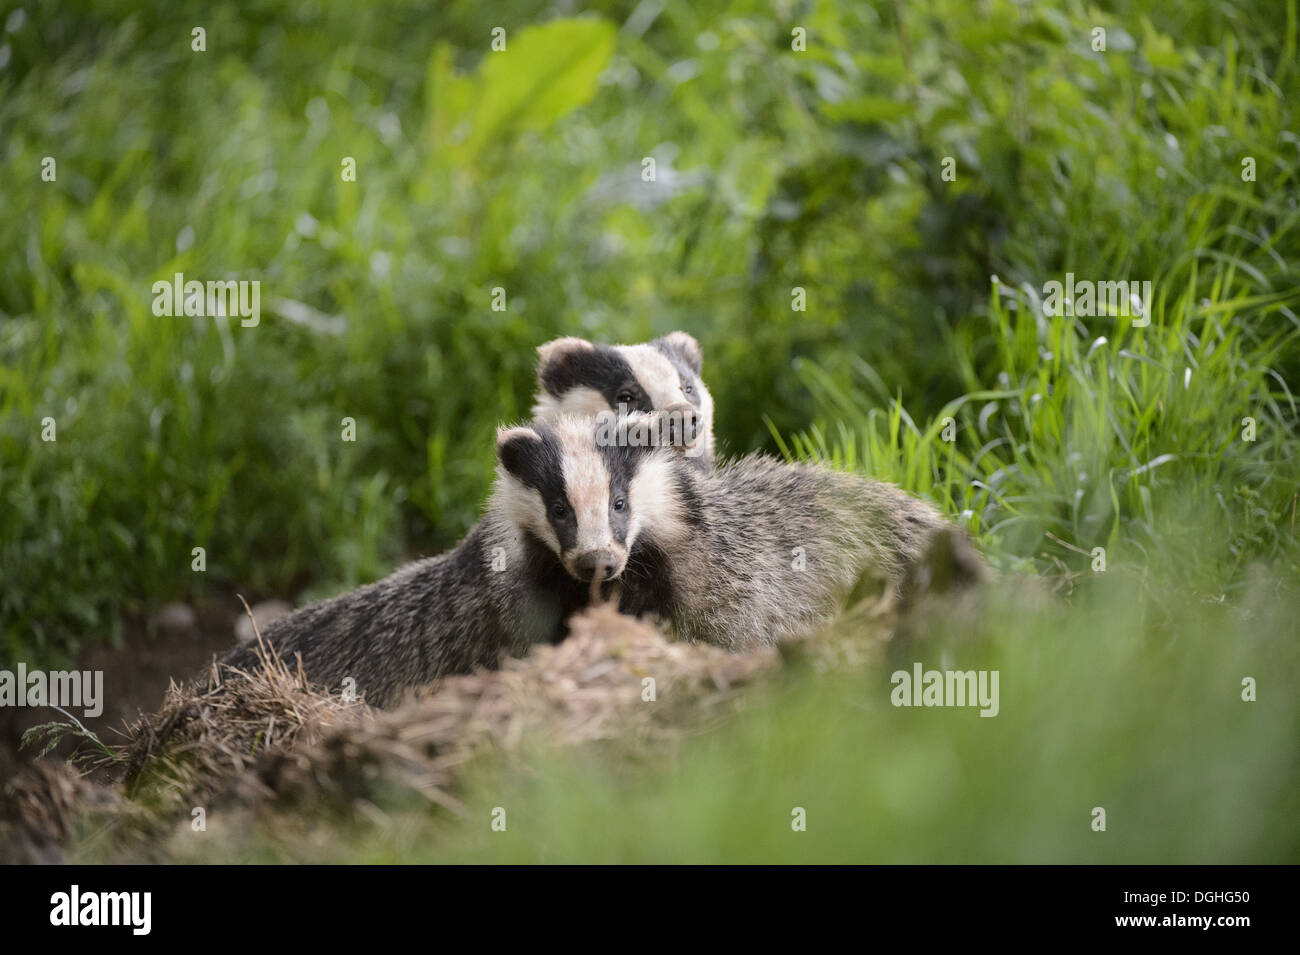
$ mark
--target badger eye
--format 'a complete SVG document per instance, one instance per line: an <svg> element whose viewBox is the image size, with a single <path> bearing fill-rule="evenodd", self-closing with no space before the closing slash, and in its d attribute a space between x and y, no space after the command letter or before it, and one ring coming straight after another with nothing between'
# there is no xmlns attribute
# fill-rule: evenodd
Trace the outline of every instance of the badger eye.
<svg viewBox="0 0 1300 955"><path fill-rule="evenodd" d="M689 384L685 384L683 388L684 393L688 395L693 393L693 387Z"/></svg>
<svg viewBox="0 0 1300 955"><path fill-rule="evenodd" d="M568 506L563 502L557 501L552 505L551 510L553 516L558 519L565 517L568 512Z"/></svg>
<svg viewBox="0 0 1300 955"><path fill-rule="evenodd" d="M631 405L634 400L634 396L628 392L621 392L617 398L617 404L624 405Z"/></svg>
<svg viewBox="0 0 1300 955"><path fill-rule="evenodd" d="M625 507L625 503L624 499L620 498L614 501L613 507L615 511L622 511Z"/></svg>

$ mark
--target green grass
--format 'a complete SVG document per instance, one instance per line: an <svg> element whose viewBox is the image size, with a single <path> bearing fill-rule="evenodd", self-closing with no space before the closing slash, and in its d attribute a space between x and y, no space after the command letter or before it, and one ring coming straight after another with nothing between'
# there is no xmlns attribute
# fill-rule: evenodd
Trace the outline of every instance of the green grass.
<svg viewBox="0 0 1300 955"><path fill-rule="evenodd" d="M841 455L973 514L980 536L1012 557L1078 561L1042 531L1084 548L1179 550L1169 486L1196 483L1196 513L1236 541L1206 586L1231 588L1243 563L1280 552L1296 414L1284 382L1296 381L1296 3L1254 2L1084 5L824 3L783 13L757 0L669 3L649 23L632 16L636 3L602 2L573 23L522 0L484 12L475 4L296 7L271 0L217 7L66 1L7 18L0 94L0 624L7 655L52 662L119 633L124 615L215 592L316 595L383 575L401 556L448 547L473 521L490 482L492 429L528 409L534 345L562 333L633 341L682 326L702 339L724 447L741 452L807 431L797 450ZM1082 277L1153 279L1159 305L1153 326L1029 321L1026 303L1067 269ZM263 321L257 329L151 315L151 283L175 273L263 282ZM889 401L897 397L916 420L939 422L943 407L960 404L958 441L929 455ZM647 155L657 158L660 185L640 204L626 197ZM1254 447L1230 440L1248 414L1260 423ZM508 28L507 53L487 51L495 25ZM792 25L807 29L808 51L790 51ZM190 571L193 547L207 548L208 572ZM57 419L58 443L39 440L44 417ZM342 157L357 159L358 182L341 181ZM344 416L357 419L358 441L339 440ZM57 182L39 180L44 156L57 159ZM194 25L207 29L207 52L189 48ZM507 289L508 311L490 310L494 287ZM791 311L792 288L806 289L808 311ZM1256 181L1241 180L1241 157L1257 160ZM1094 27L1107 28L1107 52L1090 47ZM943 157L956 159L957 181L941 178Z"/></svg>
<svg viewBox="0 0 1300 955"><path fill-rule="evenodd" d="M859 364L860 385L841 388L813 363L800 368L804 379L821 400L828 423L778 442L787 454L865 471L938 501L951 513L960 513L983 545L1008 560L1066 575L1091 571L1094 548L1104 548L1106 561L1216 594L1237 589L1244 568L1254 560L1275 559L1277 572L1296 578L1296 499L1300 489L1300 462L1296 455L1296 399L1275 369L1300 344L1300 327L1270 319L1282 308L1274 301L1253 304L1244 291L1238 299L1198 298L1190 287L1162 308L1163 322L1134 328L1126 318L1089 323L1079 318L1045 318L1030 304L1033 296L994 284L987 341L995 343L997 379L982 382L975 370L978 335L968 332L962 348L973 389L918 425L900 402L884 393L879 375L865 362ZM1205 278L1212 291L1231 282L1231 267L1223 266Z"/></svg>
<svg viewBox="0 0 1300 955"><path fill-rule="evenodd" d="M0 83L0 615L5 658L58 662L164 600L223 591L313 595L379 577L404 555L451 545L474 520L490 482L493 428L529 407L534 346L561 333L630 341L682 327L701 338L725 450L767 449L885 477L961 516L996 563L1012 574L1045 573L1064 603L1051 613L996 606L974 633L931 636L914 658L999 668L1004 696L999 717L889 707L887 669L816 674L796 669L723 728L650 758L613 745L561 754L540 741L520 759L484 762L467 782L463 822L392 800L389 820L303 843L265 833L222 850L229 858L1295 862L1296 645L1300 217L1296 0L798 4L735 0L653 5L605 0L568 19L539 2L354 5L86 3L70 0L6 20ZM262 280L263 321L256 329L151 315L151 283L175 273ZM1065 275L1154 282L1153 320L1045 318L1043 285ZM644 156L658 161L658 185L637 186ZM488 52L493 26L508 29L507 53ZM790 832L791 807L808 809L808 832ZM207 547L207 574L190 572L192 547ZM39 181L42 157L58 159L57 183ZM506 834L487 827L496 805L511 815ZM43 417L57 418L58 442L38 440ZM339 440L342 417L357 419L357 443ZM1108 809L1107 833L1090 830L1093 806ZM1258 703L1240 700L1245 676L1259 680ZM209 50L190 51L190 29L202 24ZM340 180L342 157L357 159L358 182ZM793 27L807 30L807 52L790 51ZM493 288L507 290L508 310L491 311Z"/></svg>
<svg viewBox="0 0 1300 955"><path fill-rule="evenodd" d="M797 675L722 731L682 745L679 753L611 770L611 761L590 753L560 756L475 782L467 818L432 846L409 852L414 858L464 861L927 862L1048 862L1123 863L1297 862L1300 839L1290 823L1297 809L1294 762L1300 717L1293 691L1300 660L1288 625L1300 603L1270 603L1274 617L1247 621L1206 602L1181 608L1159 627L1143 619L1132 580L1100 588L1048 632L1043 618L1010 611L991 617L979 637L917 647L898 663L1000 671L1000 715L981 719L974 710L893 708L889 703L888 667L866 672ZM497 834L486 824L495 805L511 811L511 829ZM1259 681L1259 702L1243 703L1241 680L1248 675ZM791 831L792 808L807 810L807 831ZM1106 809L1106 832L1091 829L1094 807Z"/></svg>
<svg viewBox="0 0 1300 955"><path fill-rule="evenodd" d="M743 708L722 726L657 745L621 739L573 750L555 750L543 739L527 740L518 751L474 763L456 791L467 807L460 817L432 810L419 797L380 789L366 794L381 809L342 819L307 802L255 826L224 826L219 837L184 834L168 843L173 857L187 862L599 862L1294 863L1300 859L1294 755L1300 739L1300 702L1293 691L1300 667L1292 626L1300 596L1260 576L1236 606L1172 591L1148 595L1140 578L1108 573L1065 608L1026 612L1018 586L972 631L937 633L895 651L887 665L819 672L797 663L764 690L751 690ZM985 719L974 709L893 707L889 674L918 662L928 668L989 669L999 672L999 714ZM1257 700L1243 700L1244 679L1255 680ZM806 831L791 828L795 809L805 812ZM1105 831L1092 828L1097 808L1105 810ZM504 809L506 830L492 828Z"/></svg>

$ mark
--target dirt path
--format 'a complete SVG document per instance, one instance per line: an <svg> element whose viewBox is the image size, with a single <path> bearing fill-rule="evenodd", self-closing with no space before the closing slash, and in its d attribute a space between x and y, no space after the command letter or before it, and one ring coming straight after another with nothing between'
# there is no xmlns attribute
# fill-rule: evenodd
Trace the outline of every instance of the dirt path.
<svg viewBox="0 0 1300 955"><path fill-rule="evenodd" d="M194 606L194 626L177 632L166 632L143 619L125 620L122 647L94 646L83 651L76 663L77 670L103 670L103 713L95 718L83 718L79 711L73 714L109 745L125 741L119 732L142 712L157 710L170 680L182 681L193 677L213 656L234 646L234 622L242 607L234 594L206 599ZM20 752L19 747L23 731L36 724L65 718L49 707L0 708L0 783L12 777L20 765L28 762L40 751L32 747ZM55 751L66 756L70 746Z"/></svg>

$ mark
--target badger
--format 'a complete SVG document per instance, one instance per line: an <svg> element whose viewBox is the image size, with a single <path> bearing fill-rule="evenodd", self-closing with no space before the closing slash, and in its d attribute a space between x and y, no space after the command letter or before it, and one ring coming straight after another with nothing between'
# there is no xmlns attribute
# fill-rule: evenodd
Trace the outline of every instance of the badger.
<svg viewBox="0 0 1300 955"><path fill-rule="evenodd" d="M500 429L497 436L497 476L486 513L460 544L445 554L411 563L382 580L278 618L256 642L232 650L217 664L219 673L254 671L267 651L294 667L299 659L308 682L334 690L349 687L373 706L386 707L401 701L407 689L432 683L441 676L494 667L505 654L520 655L536 642L557 642L566 635L568 618L593 600L610 597L610 581L622 572L644 522L656 519L657 484L666 473L654 461L634 470L634 449L599 440L597 422L593 418L564 415L554 421ZM701 430L694 406L684 406L692 424L677 426L697 441ZM683 441L679 466L692 470Z"/></svg>
<svg viewBox="0 0 1300 955"><path fill-rule="evenodd" d="M596 600L617 598L620 611L666 620L678 637L738 650L806 635L831 618L843 598L865 574L877 576L896 589L935 536L951 528L935 508L885 483L808 464L791 464L753 454L709 471L698 468L686 451L705 434L698 409L686 404L650 414L565 415L498 430L497 475L487 513L461 544L446 554L411 564L380 581L298 611L271 624L263 638L270 651L288 662L298 659L309 682L336 689L349 678L370 704L383 707L399 702L407 689L431 683L442 676L496 666L504 654L522 655L533 643L563 640L569 616ZM259 648L244 646L227 655L221 666L249 671L257 666Z"/></svg>
<svg viewBox="0 0 1300 955"><path fill-rule="evenodd" d="M583 547L593 525L591 513L584 516L582 541L558 537L556 528L532 520L520 501L524 481L539 482L541 478L515 459L519 430L505 429L498 436L498 475L487 513L458 546L446 554L407 565L383 580L305 608L275 622L263 636L268 650L286 661L300 658L309 681L336 689L349 677L372 705L391 706L408 688L429 683L441 676L495 665L504 653L523 653L532 643L562 638L567 618L590 600L594 555L603 548ZM713 399L700 377L703 352L694 337L678 330L646 344L606 346L569 336L539 346L538 391L534 413L540 423L527 433L546 436L549 470L560 477L544 487L553 508L574 489L568 520L577 528L575 514L592 495L582 476L610 469L587 461L595 444L576 440L576 422L601 411L644 412L676 405L692 413L692 440L682 453L696 467L711 467ZM225 655L219 669L248 671L258 666L259 645L251 643ZM563 431L547 429L546 421L566 420ZM611 546L626 551L626 537Z"/></svg>
<svg viewBox="0 0 1300 955"><path fill-rule="evenodd" d="M686 458L685 449L703 434L688 406L651 414L635 413L610 424L607 411L593 419L568 417L509 430L501 495L512 522L563 558L568 541L580 541L578 570L616 582L620 611L666 620L679 638L739 650L805 636L831 620L842 601L864 577L877 578L896 596L938 538L959 540L959 584L973 584L985 579L985 567L967 539L932 506L886 483L812 464L787 463L755 453L702 472Z"/></svg>
<svg viewBox="0 0 1300 955"><path fill-rule="evenodd" d="M684 331L675 331L647 343L632 345L599 345L577 337L563 337L538 346L538 391L532 411L534 418L546 421L566 416L595 416L607 410L629 413L661 411L674 406L688 405L695 409L701 431L698 439L685 446L687 459L706 471L714 465L713 399L702 380L702 350L696 339Z"/></svg>

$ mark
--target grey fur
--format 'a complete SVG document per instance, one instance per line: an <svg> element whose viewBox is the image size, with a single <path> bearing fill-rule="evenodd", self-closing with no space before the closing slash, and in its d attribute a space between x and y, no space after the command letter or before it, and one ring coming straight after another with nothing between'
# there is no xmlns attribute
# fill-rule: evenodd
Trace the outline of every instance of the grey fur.
<svg viewBox="0 0 1300 955"><path fill-rule="evenodd" d="M565 620L587 601L588 587L569 578L547 549L516 532L495 502L487 514L458 547L440 556L411 563L382 580L300 610L273 623L262 636L275 654L295 668L299 654L308 681L337 692L348 677L355 681L355 691L373 705L387 707L399 702L408 688L427 684L442 676L496 666L504 653L522 654L534 642L555 641L563 637ZM249 672L258 666L256 645L239 647L220 662Z"/></svg>
<svg viewBox="0 0 1300 955"><path fill-rule="evenodd" d="M496 665L505 653L523 654L533 642L561 640L568 616L589 601L588 587L565 572L561 558L521 525L503 499L510 478L499 471L497 490L487 514L456 549L440 556L410 564L382 580L300 610L272 624L263 636L273 653L292 665L299 656L308 681L338 691L349 677L372 705L384 707L398 702L406 690L444 676ZM539 408L551 413L538 416L553 421L563 417L564 389L547 391L543 383L547 364L560 364L575 351L607 354L618 361L666 372L668 381L643 382L642 398L666 394L676 383L693 388L696 412L704 411L707 441L696 442L709 453L692 457L695 466L710 467L712 399L699 377L702 354L695 339L676 331L653 342L635 346L600 346L577 338L560 339L539 347ZM221 661L222 667L250 671L259 664L256 644L234 650ZM582 363L578 361L566 379L566 388L599 384L584 380ZM491 570L494 552L504 558L506 570Z"/></svg>
<svg viewBox="0 0 1300 955"><path fill-rule="evenodd" d="M651 611L666 619L680 638L739 650L804 636L830 621L848 594L863 577L879 578L895 595L904 596L904 585L940 538L952 538L961 559L955 582L962 587L985 579L985 566L966 537L933 507L889 484L808 464L788 464L757 454L723 464L711 474L677 463L668 489L679 518L643 530L627 564L621 609L634 613ZM646 454L673 457L673 450L657 449Z"/></svg>
<svg viewBox="0 0 1300 955"><path fill-rule="evenodd" d="M409 689L448 675L496 665L505 653L523 654L535 642L561 640L569 616L589 603L590 585L567 571L577 546L626 546L626 564L619 578L620 610L655 614L669 622L680 637L738 650L806 635L831 619L850 590L865 576L878 577L900 595L938 539L958 540L956 574L962 584L982 580L985 568L966 540L936 509L888 484L811 465L784 463L756 454L704 471L679 447L599 444L596 420L564 416L551 423L502 430L498 435L498 483L487 513L461 544L445 555L413 563L383 580L293 613L273 624L263 636L274 652L290 663L300 657L308 681L338 691L348 677L372 705L391 706ZM258 665L254 647L233 651L222 664L247 670ZM617 420L627 430L664 417L638 414ZM560 533L559 522L588 514L592 523ZM553 513L557 495L568 494L571 507L563 519ZM580 483L555 485L551 478L566 473ZM586 527L598 534L587 543Z"/></svg>

